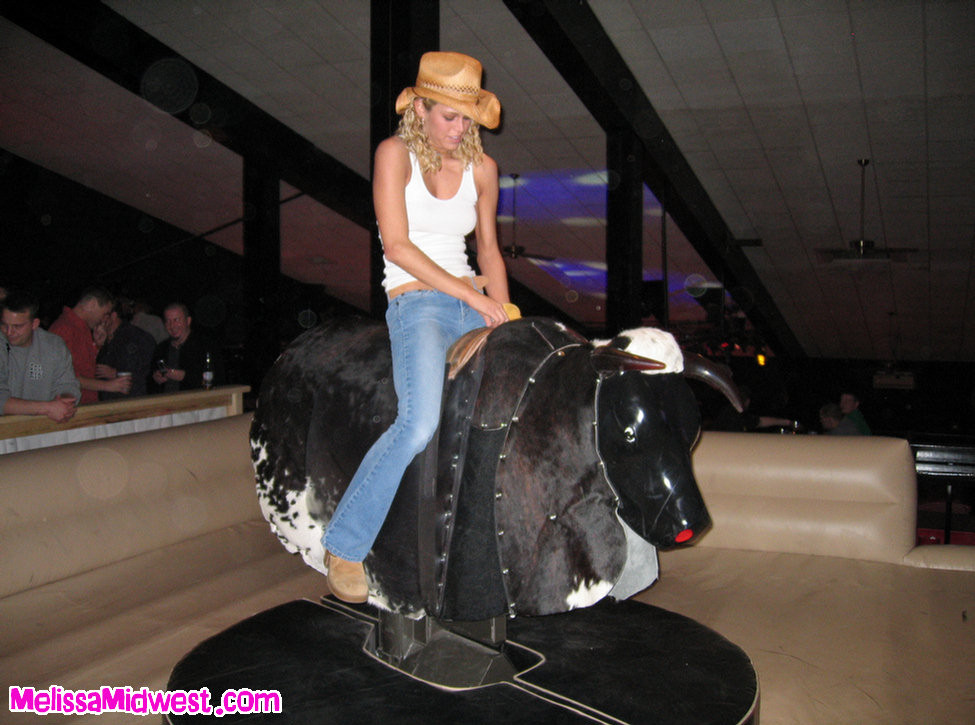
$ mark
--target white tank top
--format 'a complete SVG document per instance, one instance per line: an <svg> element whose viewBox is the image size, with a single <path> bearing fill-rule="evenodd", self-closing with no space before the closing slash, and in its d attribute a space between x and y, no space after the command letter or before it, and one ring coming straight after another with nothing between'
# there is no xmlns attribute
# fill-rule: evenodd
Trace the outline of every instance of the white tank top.
<svg viewBox="0 0 975 725"><path fill-rule="evenodd" d="M410 240L437 264L449 273L456 276L473 276L474 272L468 263L465 242L465 237L475 228L477 216L476 211L477 193L471 166L464 170L458 192L451 199L438 199L431 194L425 185L416 155L410 151L411 167L411 177L405 188L405 196ZM386 291L415 280L413 276L385 258L385 272L384 287Z"/></svg>

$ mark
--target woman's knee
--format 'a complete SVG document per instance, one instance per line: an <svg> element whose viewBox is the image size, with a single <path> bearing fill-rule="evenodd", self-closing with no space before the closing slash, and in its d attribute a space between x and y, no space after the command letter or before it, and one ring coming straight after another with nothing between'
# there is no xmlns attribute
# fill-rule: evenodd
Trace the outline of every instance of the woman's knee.
<svg viewBox="0 0 975 725"><path fill-rule="evenodd" d="M398 421L397 424L402 426L402 444L415 454L423 450L436 433L439 426L439 414L428 414L415 414Z"/></svg>

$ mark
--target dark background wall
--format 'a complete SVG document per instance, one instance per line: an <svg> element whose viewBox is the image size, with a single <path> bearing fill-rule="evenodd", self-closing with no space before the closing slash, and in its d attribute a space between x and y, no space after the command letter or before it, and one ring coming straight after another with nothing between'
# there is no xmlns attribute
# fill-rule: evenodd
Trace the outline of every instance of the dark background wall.
<svg viewBox="0 0 975 725"><path fill-rule="evenodd" d="M6 152L0 150L0 213L3 254L0 269L0 286L27 287L40 297L42 323L49 324L65 305L72 305L83 288L97 283L118 295L146 301L158 315L168 302L181 301L189 306L195 326L221 342L228 359L228 375L233 382L247 383L256 389L260 378L236 363L246 339L248 324L244 297L242 258L237 255ZM306 285L282 276L278 300L271 301L274 309L280 310L272 337L283 345L326 314L352 311L348 305L328 295L320 286Z"/></svg>
<svg viewBox="0 0 975 725"><path fill-rule="evenodd" d="M895 369L911 371L914 375L915 388L911 390L874 388L874 374L888 366L886 361L820 359L792 360L770 357L765 366L759 366L753 357L729 357L724 360L732 369L737 383L748 386L752 392L751 412L797 420L806 431L820 431L818 410L825 402L837 402L841 392L850 391L861 397L861 409L875 433L905 437L915 442L939 440L949 442L975 441L975 370L971 363L899 362ZM703 414L714 415L724 402L710 392L698 391L704 402Z"/></svg>
<svg viewBox="0 0 975 725"><path fill-rule="evenodd" d="M89 284L102 284L117 294L147 301L157 312L170 301L183 301L190 307L195 325L220 341L227 357L229 380L259 387L262 372L250 369L241 358L249 322L245 313L242 261L239 256L0 150L0 236L3 252L0 264L0 285L28 287L42 299L42 318L47 324ZM753 390L752 411L797 420L808 430L818 430L818 407L834 399L845 386L860 392L863 411L876 431L912 437L975 436L975 366L968 363L899 362L897 368L914 371L916 387L911 391L873 389L873 375L886 361L792 360L771 357L765 367L758 366L753 357L727 357L737 379ZM367 315L330 296L323 288L282 278L273 308L277 310L272 338L281 347L325 316L352 312ZM539 307L537 298L513 286L513 296L527 314L554 315L556 310ZM712 414L721 401L701 390L704 414Z"/></svg>

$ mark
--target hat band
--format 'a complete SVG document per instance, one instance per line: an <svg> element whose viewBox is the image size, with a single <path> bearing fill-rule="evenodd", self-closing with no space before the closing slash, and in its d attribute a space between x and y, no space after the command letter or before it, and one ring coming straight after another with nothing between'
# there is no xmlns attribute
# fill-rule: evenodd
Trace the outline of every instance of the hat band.
<svg viewBox="0 0 975 725"><path fill-rule="evenodd" d="M449 95L454 95L467 96L471 101L475 102L479 99L480 88L473 86L459 86L443 85L424 81L422 84L418 84L417 88L424 88Z"/></svg>

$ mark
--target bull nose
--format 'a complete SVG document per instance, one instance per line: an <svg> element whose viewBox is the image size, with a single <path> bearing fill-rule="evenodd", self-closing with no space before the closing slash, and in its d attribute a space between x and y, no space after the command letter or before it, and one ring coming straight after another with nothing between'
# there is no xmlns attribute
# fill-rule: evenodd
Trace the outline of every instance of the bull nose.
<svg viewBox="0 0 975 725"><path fill-rule="evenodd" d="M694 537L694 531L691 528L685 529L676 535L675 540L676 543L684 543L688 541Z"/></svg>

